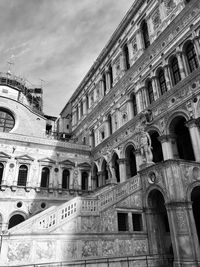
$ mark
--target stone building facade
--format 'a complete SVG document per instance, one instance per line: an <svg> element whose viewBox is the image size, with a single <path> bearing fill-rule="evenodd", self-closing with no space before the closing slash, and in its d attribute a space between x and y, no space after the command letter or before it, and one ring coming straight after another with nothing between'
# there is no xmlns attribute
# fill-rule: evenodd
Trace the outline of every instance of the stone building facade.
<svg viewBox="0 0 200 267"><path fill-rule="evenodd" d="M91 68L62 111L55 123L58 132L45 135L46 119L43 115L41 108L31 105L26 92L6 85L10 95L5 96L3 87L0 99L0 111L13 118L4 132L0 133L1 204L0 209L2 225L1 246L2 266L11 266L52 262L69 262L75 266L85 266L87 262L93 266L164 266L187 266L196 267L200 265L200 207L200 131L199 127L200 107L200 2L196 0L142 0L133 2L132 6Z"/></svg>

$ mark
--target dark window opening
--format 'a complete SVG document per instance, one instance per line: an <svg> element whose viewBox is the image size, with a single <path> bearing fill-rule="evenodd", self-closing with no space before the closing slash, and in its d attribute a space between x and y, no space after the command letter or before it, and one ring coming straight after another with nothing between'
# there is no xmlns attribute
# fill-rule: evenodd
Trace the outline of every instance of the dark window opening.
<svg viewBox="0 0 200 267"><path fill-rule="evenodd" d="M62 188L65 189L69 189L70 177L70 173L68 169L64 169L66 170L63 170L62 177Z"/></svg>
<svg viewBox="0 0 200 267"><path fill-rule="evenodd" d="M101 132L101 138L104 139L105 137L105 132L103 132L105 131Z"/></svg>
<svg viewBox="0 0 200 267"><path fill-rule="evenodd" d="M148 26L145 20L144 20L141 25L142 35L143 35L144 45L145 49L149 47L150 46L150 42L148 30Z"/></svg>
<svg viewBox="0 0 200 267"><path fill-rule="evenodd" d="M137 109L136 96L134 95L132 95L133 111L135 117L137 114Z"/></svg>
<svg viewBox="0 0 200 267"><path fill-rule="evenodd" d="M81 184L82 188L80 189L84 190L88 190L88 173L87 172L83 172L82 174L81 181L82 183Z"/></svg>
<svg viewBox="0 0 200 267"><path fill-rule="evenodd" d="M143 231L142 215L143 214L132 214L132 218L133 228L134 231Z"/></svg>
<svg viewBox="0 0 200 267"><path fill-rule="evenodd" d="M48 188L49 184L49 180L50 172L49 168L45 167L42 169L41 181L41 185L39 185L43 188Z"/></svg>
<svg viewBox="0 0 200 267"><path fill-rule="evenodd" d="M110 86L112 89L113 85L113 74L112 67L110 64L109 68L110 80Z"/></svg>
<svg viewBox="0 0 200 267"><path fill-rule="evenodd" d="M175 86L181 79L180 72L177 58L175 57L174 57L171 63L171 67L172 73L174 84Z"/></svg>
<svg viewBox="0 0 200 267"><path fill-rule="evenodd" d="M26 165L22 165L19 167L18 180L17 185L20 186L26 186L27 181L28 167Z"/></svg>
<svg viewBox="0 0 200 267"><path fill-rule="evenodd" d="M130 67L130 61L129 52L127 44L125 44L124 47L124 51L126 66L127 71Z"/></svg>
<svg viewBox="0 0 200 267"><path fill-rule="evenodd" d="M3 178L4 165L1 163L0 164L0 185L1 185Z"/></svg>
<svg viewBox="0 0 200 267"><path fill-rule="evenodd" d="M105 72L102 77L103 81L104 95L106 95L106 79Z"/></svg>
<svg viewBox="0 0 200 267"><path fill-rule="evenodd" d="M194 70L198 68L198 64L197 57L194 46L192 43L189 43L186 48L186 55L190 71L191 72L195 71Z"/></svg>
<svg viewBox="0 0 200 267"><path fill-rule="evenodd" d="M147 85L147 89L149 100L149 102L150 104L154 102L154 96L152 83L150 80Z"/></svg>
<svg viewBox="0 0 200 267"><path fill-rule="evenodd" d="M109 126L110 136L113 132L112 125L112 119L111 115L108 115L108 122Z"/></svg>
<svg viewBox="0 0 200 267"><path fill-rule="evenodd" d="M160 89L161 95L163 95L167 90L166 82L163 68L162 70L159 71L158 78Z"/></svg>
<svg viewBox="0 0 200 267"><path fill-rule="evenodd" d="M118 231L127 231L129 230L128 225L128 214L126 213L117 213L118 221Z"/></svg>

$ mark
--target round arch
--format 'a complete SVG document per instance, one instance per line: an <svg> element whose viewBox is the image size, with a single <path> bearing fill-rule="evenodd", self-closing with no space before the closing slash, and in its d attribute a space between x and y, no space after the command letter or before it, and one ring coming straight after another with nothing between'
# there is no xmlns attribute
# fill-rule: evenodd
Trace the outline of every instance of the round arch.
<svg viewBox="0 0 200 267"><path fill-rule="evenodd" d="M135 150L137 149L137 145L135 141L134 140L130 140L124 144L122 151L122 157L125 158L125 153L128 146L133 146Z"/></svg>
<svg viewBox="0 0 200 267"><path fill-rule="evenodd" d="M92 164L92 169L91 167L92 173L92 189L96 189L96 188L100 187L100 182L98 178L98 167L96 163L94 161Z"/></svg>
<svg viewBox="0 0 200 267"><path fill-rule="evenodd" d="M146 198L147 202L147 208L148 208L150 212L147 219L148 223L148 227L150 242L154 243L153 244L154 249L156 248L157 253L168 254L169 254L173 255L173 251L171 238L170 231L170 227L167 210L165 205L166 201L166 200L163 193L160 189L154 187L153 189L152 186L148 193Z"/></svg>
<svg viewBox="0 0 200 267"><path fill-rule="evenodd" d="M188 127L185 125L187 121L187 116L183 116L183 115L179 113L179 115L173 116L173 119L171 119L169 124L168 125L168 129L169 134L173 139L173 147L172 145L173 158L177 158L182 159L195 161L194 153L190 135Z"/></svg>
<svg viewBox="0 0 200 267"><path fill-rule="evenodd" d="M179 110L175 112L168 118L168 119L166 123L166 134L167 134L171 133L169 131L169 127L174 118L178 117L178 116L182 117L181 116L185 118L186 121L190 119L188 113L184 110Z"/></svg>
<svg viewBox="0 0 200 267"><path fill-rule="evenodd" d="M27 219L28 217L24 212L16 211L14 212L9 216L8 225L8 229L9 229L21 223Z"/></svg>

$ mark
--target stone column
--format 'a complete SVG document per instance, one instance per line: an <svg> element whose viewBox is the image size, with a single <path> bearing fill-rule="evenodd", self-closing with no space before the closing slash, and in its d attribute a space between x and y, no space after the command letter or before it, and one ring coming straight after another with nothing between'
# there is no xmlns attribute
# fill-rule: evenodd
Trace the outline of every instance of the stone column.
<svg viewBox="0 0 200 267"><path fill-rule="evenodd" d="M166 64L163 66L164 70L165 79L166 81L167 91L171 89L172 87L172 83L170 77L169 64Z"/></svg>
<svg viewBox="0 0 200 267"><path fill-rule="evenodd" d="M143 51L142 52L144 51L144 46L143 39L140 27L136 32L136 37L139 51Z"/></svg>
<svg viewBox="0 0 200 267"><path fill-rule="evenodd" d="M83 101L82 99L83 103L83 116L87 115L87 101L86 96L83 96Z"/></svg>
<svg viewBox="0 0 200 267"><path fill-rule="evenodd" d="M101 171L97 173L98 179L99 187L102 187L105 183L105 181L103 181L103 171Z"/></svg>
<svg viewBox="0 0 200 267"><path fill-rule="evenodd" d="M179 50L178 49L176 53L179 67L181 79L184 79L186 77L185 72L185 70L182 57L182 52Z"/></svg>
<svg viewBox="0 0 200 267"><path fill-rule="evenodd" d="M91 192L92 188L92 178L90 170L88 173L88 190L90 190Z"/></svg>
<svg viewBox="0 0 200 267"><path fill-rule="evenodd" d="M111 82L110 73L108 68L106 68L106 87L108 92L111 88Z"/></svg>
<svg viewBox="0 0 200 267"><path fill-rule="evenodd" d="M154 100L156 101L159 97L159 93L158 84L157 78L155 75L151 77L152 81L152 84L154 96Z"/></svg>
<svg viewBox="0 0 200 267"><path fill-rule="evenodd" d="M142 93L141 89L139 89L136 94L136 99L138 111L139 114L143 109L143 105L142 98Z"/></svg>
<svg viewBox="0 0 200 267"><path fill-rule="evenodd" d="M199 45L200 36L195 36L193 39L194 49L195 47L195 52L196 52L199 65L200 67L200 43Z"/></svg>
<svg viewBox="0 0 200 267"><path fill-rule="evenodd" d="M74 127L77 123L76 118L77 118L76 114L76 110L77 109L73 108L72 115L72 122Z"/></svg>
<svg viewBox="0 0 200 267"><path fill-rule="evenodd" d="M197 249L197 245L196 248L193 239L194 235L189 224L189 220L188 215L191 208L191 203L183 202L170 202L166 204L166 205L169 221L170 230L173 249L174 257L174 267L185 267L187 266L194 267L198 266L196 260L196 255L200 253L198 251Z"/></svg>
<svg viewBox="0 0 200 267"><path fill-rule="evenodd" d="M93 131L90 131L89 136L89 144L91 148L94 148L95 144L95 140L94 133Z"/></svg>
<svg viewBox="0 0 200 267"><path fill-rule="evenodd" d="M81 103L79 101L78 108L78 117L80 121L81 119Z"/></svg>
<svg viewBox="0 0 200 267"><path fill-rule="evenodd" d="M128 99L127 101L128 115L128 119L130 120L134 118L133 105L133 103L131 99Z"/></svg>
<svg viewBox="0 0 200 267"><path fill-rule="evenodd" d="M161 143L162 147L163 157L164 160L173 159L173 152L172 147L171 140L169 135L162 135L164 136L160 136L158 139Z"/></svg>
<svg viewBox="0 0 200 267"><path fill-rule="evenodd" d="M101 95L104 96L106 91L105 85L103 79L103 75L101 75L100 84Z"/></svg>
<svg viewBox="0 0 200 267"><path fill-rule="evenodd" d="M200 135L199 130L196 124L196 121L193 119L189 121L188 120L187 124L186 124L189 129L191 140L196 161L200 161Z"/></svg>
<svg viewBox="0 0 200 267"><path fill-rule="evenodd" d="M105 134L105 138L109 137L111 135L109 122L107 117L104 122L106 131Z"/></svg>
<svg viewBox="0 0 200 267"><path fill-rule="evenodd" d="M143 109L147 108L148 107L148 103L147 96L146 88L144 85L141 89L142 95Z"/></svg>
<svg viewBox="0 0 200 267"><path fill-rule="evenodd" d="M125 54L123 48L121 48L121 52L120 55L121 53L120 60L120 68L122 73L125 73L126 69L126 61Z"/></svg>
<svg viewBox="0 0 200 267"><path fill-rule="evenodd" d="M140 150L138 149L139 150L135 150L134 154L135 153L136 162L137 172L140 170L140 166L141 166L143 162L142 161Z"/></svg>
<svg viewBox="0 0 200 267"><path fill-rule="evenodd" d="M119 158L121 159L118 159L120 174L120 180L121 182L125 182L127 178L126 169L126 160L128 159L124 158Z"/></svg>

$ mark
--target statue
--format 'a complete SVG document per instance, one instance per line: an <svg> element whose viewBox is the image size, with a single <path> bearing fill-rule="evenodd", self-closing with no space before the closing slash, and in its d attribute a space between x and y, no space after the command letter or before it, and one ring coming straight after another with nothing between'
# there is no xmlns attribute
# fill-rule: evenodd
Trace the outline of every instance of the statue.
<svg viewBox="0 0 200 267"><path fill-rule="evenodd" d="M151 139L148 133L142 130L140 133L140 135L139 146L143 162L144 163L152 163L153 157L151 150L152 149L151 144Z"/></svg>

